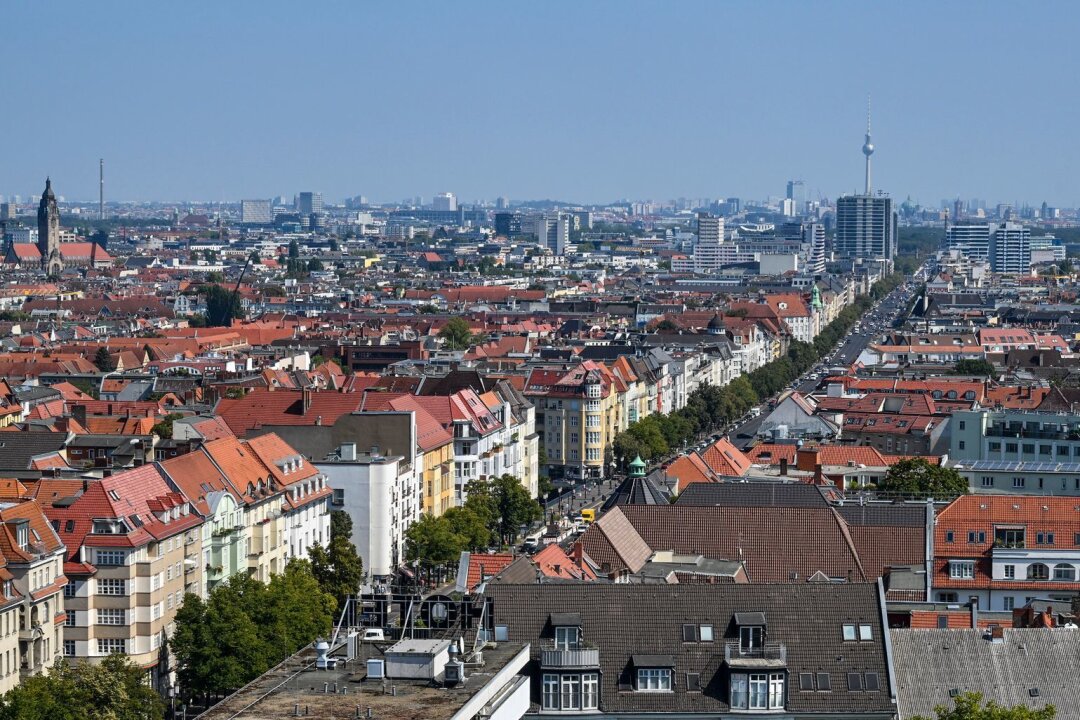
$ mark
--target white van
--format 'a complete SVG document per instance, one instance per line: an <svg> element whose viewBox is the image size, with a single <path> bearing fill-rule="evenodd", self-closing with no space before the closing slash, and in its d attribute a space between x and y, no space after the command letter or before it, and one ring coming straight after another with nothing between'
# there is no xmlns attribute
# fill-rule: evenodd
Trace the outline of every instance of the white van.
<svg viewBox="0 0 1080 720"><path fill-rule="evenodd" d="M523 545L523 549L527 552L533 552L540 549L544 544L544 537L547 529L541 529L526 536Z"/></svg>

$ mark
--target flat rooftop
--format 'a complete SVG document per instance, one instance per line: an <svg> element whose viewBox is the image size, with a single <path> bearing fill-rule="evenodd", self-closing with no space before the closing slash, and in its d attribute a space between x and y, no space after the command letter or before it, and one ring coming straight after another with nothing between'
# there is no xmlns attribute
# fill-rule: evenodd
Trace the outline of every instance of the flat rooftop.
<svg viewBox="0 0 1080 720"><path fill-rule="evenodd" d="M466 682L452 687L444 687L442 683L415 679L367 679L367 659L383 659L392 642L364 642L356 659L345 662L343 646L330 654L338 659L337 668L330 670L315 670L316 653L312 645L302 650L198 717L203 720L283 720L296 717L297 705L301 717L355 719L358 706L362 717L366 718L369 707L375 720L402 720L450 718L518 654L528 648L528 644L503 642L483 648L483 666L470 663L465 665ZM438 641L416 640L408 643L433 643Z"/></svg>

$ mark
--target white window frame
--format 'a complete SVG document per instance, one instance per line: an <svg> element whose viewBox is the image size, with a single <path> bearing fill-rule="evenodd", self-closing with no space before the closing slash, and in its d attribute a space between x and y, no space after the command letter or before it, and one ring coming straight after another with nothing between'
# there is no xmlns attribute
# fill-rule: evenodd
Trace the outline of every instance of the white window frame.
<svg viewBox="0 0 1080 720"><path fill-rule="evenodd" d="M119 626L127 625L126 618L126 611L121 608L97 608L96 625Z"/></svg>
<svg viewBox="0 0 1080 720"><path fill-rule="evenodd" d="M542 706L544 710L556 710L560 709L559 703L560 699L559 691L560 689L559 682L560 676L557 674L544 674L542 680Z"/></svg>
<svg viewBox="0 0 1080 720"><path fill-rule="evenodd" d="M599 675L596 673L586 673L581 675L581 699L582 697L581 709L586 710L593 710L598 709L599 703Z"/></svg>
<svg viewBox="0 0 1080 720"><path fill-rule="evenodd" d="M671 681L671 668L639 668L637 671L637 689L641 692L669 692L672 690Z"/></svg>
<svg viewBox="0 0 1080 720"><path fill-rule="evenodd" d="M555 649L560 650L565 650L576 649L580 643L580 629L572 626L561 626L555 628Z"/></svg>
<svg viewBox="0 0 1080 720"><path fill-rule="evenodd" d="M560 710L576 710L580 709L582 699L581 694L581 687L580 676L575 674L564 674L560 676Z"/></svg>
<svg viewBox="0 0 1080 720"><path fill-rule="evenodd" d="M949 560L950 579L974 579L974 560Z"/></svg>
<svg viewBox="0 0 1080 720"><path fill-rule="evenodd" d="M753 673L748 675L748 709L753 710L764 710L768 709L769 701L769 675L765 673Z"/></svg>

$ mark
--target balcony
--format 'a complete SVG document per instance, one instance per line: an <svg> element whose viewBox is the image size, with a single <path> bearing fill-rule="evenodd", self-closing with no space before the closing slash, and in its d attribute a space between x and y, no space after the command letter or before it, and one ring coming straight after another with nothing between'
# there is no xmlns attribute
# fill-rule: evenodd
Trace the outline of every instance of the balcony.
<svg viewBox="0 0 1080 720"><path fill-rule="evenodd" d="M578 643L567 648L561 647L557 648L550 643L541 647L541 668L564 669L577 668L586 669L599 668L599 649L585 643Z"/></svg>
<svg viewBox="0 0 1080 720"><path fill-rule="evenodd" d="M740 641L725 643L725 661L729 667L770 669L769 668L786 668L786 646L781 643L768 643L755 647L742 647Z"/></svg>

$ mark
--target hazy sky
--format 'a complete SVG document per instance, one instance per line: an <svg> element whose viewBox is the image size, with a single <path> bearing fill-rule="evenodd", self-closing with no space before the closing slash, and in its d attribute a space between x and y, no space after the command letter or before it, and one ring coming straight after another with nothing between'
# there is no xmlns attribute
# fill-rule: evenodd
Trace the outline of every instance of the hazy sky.
<svg viewBox="0 0 1080 720"><path fill-rule="evenodd" d="M549 198L596 202L620 199L781 195L787 178L804 178L809 198L861 188L866 94L873 95L874 187L931 204L956 196L1073 206L1080 202L1075 160L1080 157L1076 38L1080 9L1076 2L630 2L299 2L4 2L0 55L0 194L40 192L46 173L67 198L97 198L97 158L105 157L107 198L232 200L318 190L331 201L361 193L378 202L451 190L462 200Z"/></svg>

